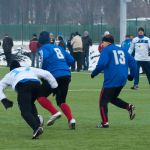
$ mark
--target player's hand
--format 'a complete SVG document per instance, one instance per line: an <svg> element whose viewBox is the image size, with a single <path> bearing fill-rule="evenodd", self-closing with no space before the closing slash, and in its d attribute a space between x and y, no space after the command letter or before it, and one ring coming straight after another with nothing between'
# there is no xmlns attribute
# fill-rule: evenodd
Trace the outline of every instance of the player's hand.
<svg viewBox="0 0 150 150"><path fill-rule="evenodd" d="M91 78L94 78L95 77L92 73L91 76Z"/></svg>
<svg viewBox="0 0 150 150"><path fill-rule="evenodd" d="M2 103L6 109L11 108L13 106L13 102L11 101L6 98L5 98L1 100Z"/></svg>
<svg viewBox="0 0 150 150"><path fill-rule="evenodd" d="M128 75L128 80L131 81L133 80L133 77L130 75Z"/></svg>
<svg viewBox="0 0 150 150"><path fill-rule="evenodd" d="M57 95L58 91L58 88L54 88L53 87L52 92L53 97Z"/></svg>

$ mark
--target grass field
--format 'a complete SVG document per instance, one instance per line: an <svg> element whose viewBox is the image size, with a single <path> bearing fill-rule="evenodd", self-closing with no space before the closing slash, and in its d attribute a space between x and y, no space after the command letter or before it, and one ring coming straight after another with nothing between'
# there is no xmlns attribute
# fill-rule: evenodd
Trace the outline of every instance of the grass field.
<svg viewBox="0 0 150 150"><path fill-rule="evenodd" d="M136 107L136 118L132 121L129 120L128 112L120 109L110 104L109 107L109 118L110 128L106 129L98 129L94 127L100 122L99 110L98 107L98 102L99 92L102 84L103 76L104 75L100 75L94 79L90 79L90 74L83 72L79 73L72 73L72 81L70 85L70 89L68 94L67 101L70 105L73 111L74 117L76 118L77 122L76 130L69 130L68 127L67 121L64 115L52 126L48 127L44 124L44 132L39 140L31 140L32 134L32 130L29 128L21 117L17 104L16 98L16 94L10 89L6 90L6 94L8 98L14 101L14 107L6 111L1 103L0 106L0 150L148 150L150 146L150 92L150 88L146 78L143 74L140 80L140 86L139 90L134 91L130 89L132 82L128 82L126 86L123 90L120 96L123 99L134 104ZM45 110L37 103L39 114L43 115L46 123L49 117L49 113ZM1 67L0 70L0 79L9 69ZM53 103L56 104L53 98L51 97Z"/></svg>

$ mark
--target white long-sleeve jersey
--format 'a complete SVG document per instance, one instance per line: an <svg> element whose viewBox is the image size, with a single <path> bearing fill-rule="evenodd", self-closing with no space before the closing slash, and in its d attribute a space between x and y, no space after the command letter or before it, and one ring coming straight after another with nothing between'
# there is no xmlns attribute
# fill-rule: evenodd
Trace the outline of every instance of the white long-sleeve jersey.
<svg viewBox="0 0 150 150"><path fill-rule="evenodd" d="M150 55L149 57L148 53L150 49L150 39L148 37L144 36L143 38L136 37L132 40L131 45L128 51L131 55L134 50L135 50L135 60L140 61L150 61Z"/></svg>
<svg viewBox="0 0 150 150"><path fill-rule="evenodd" d="M1 100L6 97L4 93L5 92L3 92L6 87L11 86L13 90L15 90L15 86L18 85L16 84L23 80L35 80L40 81L39 79L43 78L43 79L47 80L49 84L50 84L52 88L57 88L58 85L56 80L55 79L52 75L52 74L45 70L40 69L31 67L20 67L18 68L17 68L13 70L4 76L0 81L0 100Z"/></svg>

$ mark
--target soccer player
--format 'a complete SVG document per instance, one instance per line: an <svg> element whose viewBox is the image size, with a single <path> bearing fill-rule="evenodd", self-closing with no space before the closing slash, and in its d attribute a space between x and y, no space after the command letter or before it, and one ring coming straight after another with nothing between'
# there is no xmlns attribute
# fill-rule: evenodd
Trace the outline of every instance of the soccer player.
<svg viewBox="0 0 150 150"><path fill-rule="evenodd" d="M135 52L135 57L134 57L137 62L137 71L134 79L134 83L133 87L130 88L134 90L138 89L139 79L139 71L141 66L142 68L145 72L149 83L150 85L150 39L148 37L144 36L144 28L142 27L139 28L138 29L138 36L133 39L131 43L131 45L128 51L131 55L132 54L134 50Z"/></svg>
<svg viewBox="0 0 150 150"><path fill-rule="evenodd" d="M33 130L33 137L31 138L35 139L39 137L43 132L43 130L42 125L41 127L42 122L40 122L40 118L38 116L36 107L34 103L40 92L41 85L40 84L40 78L43 79L47 80L50 86L55 89L58 85L54 77L47 71L40 69L29 67L21 67L18 61L14 60L10 65L10 72L3 77L0 82L0 99L2 103L6 109L13 106L13 102L7 99L3 91L6 87L11 86L17 93L17 99L18 103L21 113L21 115L26 122Z"/></svg>
<svg viewBox="0 0 150 150"><path fill-rule="evenodd" d="M67 93L68 93L69 84L71 80L71 73L69 68L74 62L74 60L72 56L62 48L53 44L50 44L49 33L45 31L43 31L42 33L41 31L39 38L39 42L41 46L39 50L42 60L42 69L49 71L55 78L58 83L58 90L56 94L56 100L57 104L68 119L69 127L71 129L75 129L75 124L76 122L74 118L73 117L72 112L69 106L66 102ZM43 96L46 97L50 94L51 94L51 88L47 82L43 81ZM49 120L47 123L48 126L52 125L56 119L61 115L59 114L54 114ZM38 99L39 103L43 104L43 102ZM48 103L48 101L46 102L45 100L45 103Z"/></svg>
<svg viewBox="0 0 150 150"><path fill-rule="evenodd" d="M136 63L133 57L128 54L128 52L119 47L114 44L114 38L111 34L104 36L102 40L104 48L102 52L97 65L95 69L91 74L91 78L93 78L103 71L104 69L104 81L99 100L100 114L101 114L102 122L96 126L99 128L107 128L109 127L108 116L108 104L109 102L120 108L125 109L129 112L129 116L131 120L134 119L135 115L134 109L136 108L133 105L126 102L119 98L118 97L122 89L126 83L128 77L129 80L133 80L136 70ZM130 75L128 75L128 66L130 69Z"/></svg>

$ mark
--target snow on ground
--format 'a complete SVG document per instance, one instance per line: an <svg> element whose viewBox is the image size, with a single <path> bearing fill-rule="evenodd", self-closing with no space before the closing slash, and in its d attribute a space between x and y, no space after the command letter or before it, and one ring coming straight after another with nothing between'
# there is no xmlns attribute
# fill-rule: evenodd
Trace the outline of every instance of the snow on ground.
<svg viewBox="0 0 150 150"><path fill-rule="evenodd" d="M28 45L29 45L29 41L14 41L14 45L12 50L13 58L17 58L23 67L24 66L31 66L31 61L29 55L30 57L30 51ZM98 44L94 44L94 45L90 47L89 58L89 71L92 71L95 67L97 63L99 56L100 55L98 51ZM4 65L5 67L6 63L5 58L3 51L2 46L0 46L0 65Z"/></svg>

